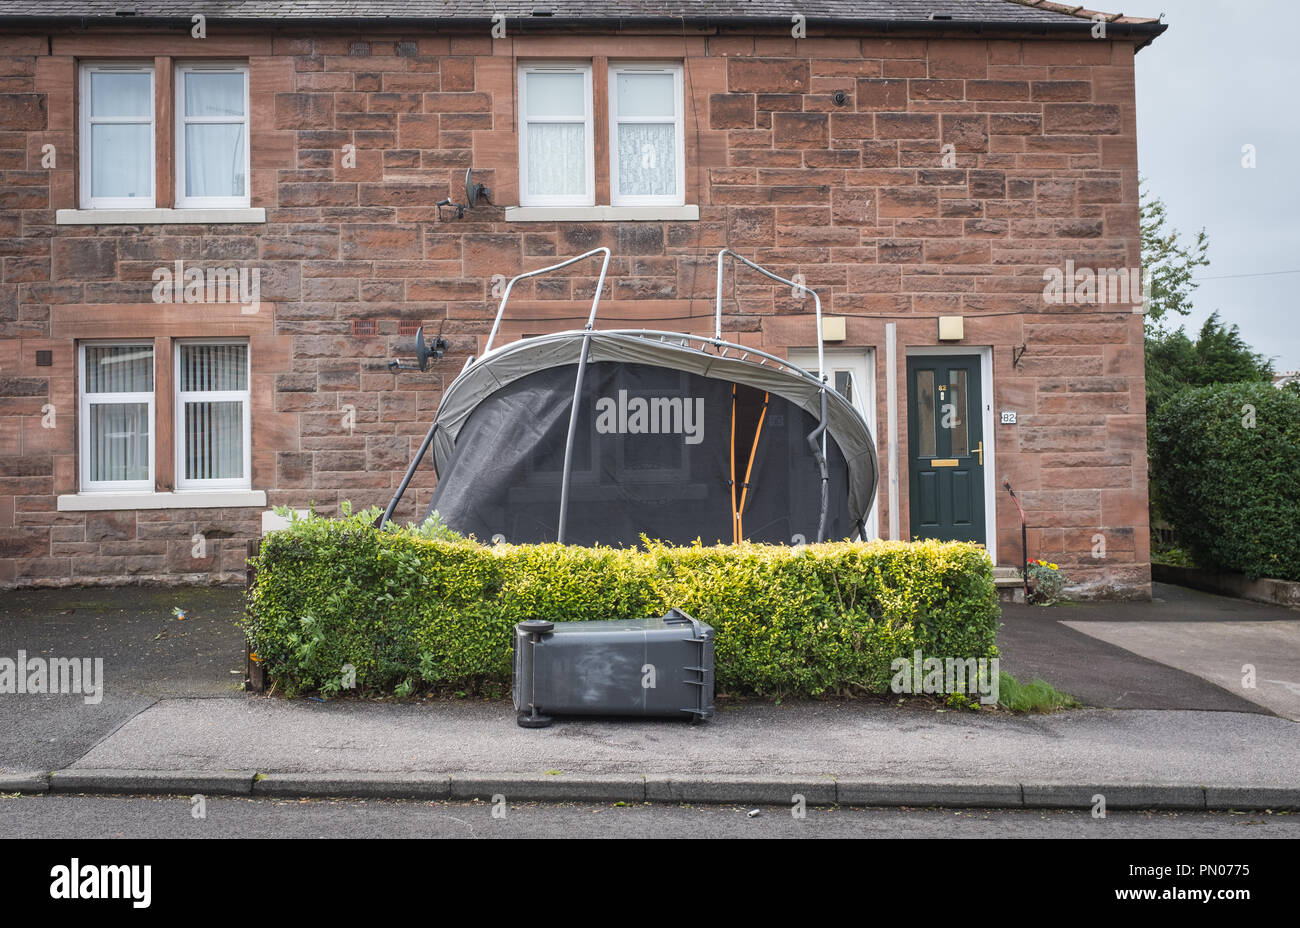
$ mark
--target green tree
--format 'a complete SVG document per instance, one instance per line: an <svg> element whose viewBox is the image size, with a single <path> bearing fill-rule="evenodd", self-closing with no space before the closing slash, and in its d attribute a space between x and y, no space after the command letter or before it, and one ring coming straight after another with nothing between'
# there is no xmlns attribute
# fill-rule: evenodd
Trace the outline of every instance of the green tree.
<svg viewBox="0 0 1300 928"><path fill-rule="evenodd" d="M1252 382L1271 382L1274 373L1272 363L1262 355L1253 351L1242 339L1237 325L1225 326L1216 310L1203 324L1196 340L1190 339L1182 328L1150 334L1146 337L1147 405L1148 415L1152 415L1171 398L1185 388L1231 383Z"/></svg>
<svg viewBox="0 0 1300 928"><path fill-rule="evenodd" d="M1192 307L1192 293L1198 286L1193 276L1198 268L1209 266L1208 237L1203 227L1197 234L1195 241L1190 244L1184 242L1180 233L1169 225L1166 208L1163 202L1143 188L1140 192L1140 224L1142 261L1149 285L1149 295L1145 304L1145 327L1148 335L1162 333L1173 315L1188 316Z"/></svg>
<svg viewBox="0 0 1300 928"><path fill-rule="evenodd" d="M1198 566L1290 580L1300 580L1300 483L1295 479L1300 470L1300 395L1258 382L1217 384L1185 390L1163 405L1150 421L1152 471L1159 476L1152 484L1154 502L1171 526L1176 540Z"/></svg>
<svg viewBox="0 0 1300 928"><path fill-rule="evenodd" d="M1148 435L1151 454L1149 473L1152 525L1162 523L1162 499L1169 499L1160 487L1170 478L1168 457L1162 459L1154 452L1159 442L1154 426L1160 410L1186 389L1222 384L1271 380L1272 364L1255 352L1242 340L1237 325L1225 326L1216 312L1207 319L1195 340L1187 335L1177 317L1190 315L1198 270L1209 265L1207 232L1202 228L1191 243L1169 224L1165 204L1143 187L1140 192L1140 220L1141 246L1147 294L1144 309Z"/></svg>

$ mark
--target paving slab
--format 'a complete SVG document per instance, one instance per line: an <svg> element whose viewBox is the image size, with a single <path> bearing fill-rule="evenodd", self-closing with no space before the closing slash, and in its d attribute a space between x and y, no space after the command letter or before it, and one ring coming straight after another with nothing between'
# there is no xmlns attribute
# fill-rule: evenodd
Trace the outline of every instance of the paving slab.
<svg viewBox="0 0 1300 928"><path fill-rule="evenodd" d="M1028 807L1049 808L1077 808L1083 810L1102 807L1097 797L1103 797L1105 809L1161 809L1202 810L1207 806L1203 787L1190 785L1150 784L1080 783L1074 781L1063 783L1023 783L1024 805Z"/></svg>
<svg viewBox="0 0 1300 928"><path fill-rule="evenodd" d="M553 774L526 774L459 772L451 775L451 798L494 800L501 796L508 802L512 800L579 801L609 801L642 802L646 797L645 781L641 775L632 773L610 774L567 774L560 772Z"/></svg>
<svg viewBox="0 0 1300 928"><path fill-rule="evenodd" d="M1300 786L1289 789L1277 789L1246 787L1207 786L1205 790L1206 794L1206 808L1210 810L1223 811L1247 809L1252 810L1264 809L1277 810L1300 811Z"/></svg>
<svg viewBox="0 0 1300 928"><path fill-rule="evenodd" d="M11 794L15 793L32 794L48 792L49 786L49 773L45 771L13 771L8 773L0 772L0 794Z"/></svg>
<svg viewBox="0 0 1300 928"><path fill-rule="evenodd" d="M891 782L850 777L837 780L837 801L844 805L873 806L918 806L1010 808L1022 805L1022 788L1018 782L996 782L976 783L957 781L935 782Z"/></svg>

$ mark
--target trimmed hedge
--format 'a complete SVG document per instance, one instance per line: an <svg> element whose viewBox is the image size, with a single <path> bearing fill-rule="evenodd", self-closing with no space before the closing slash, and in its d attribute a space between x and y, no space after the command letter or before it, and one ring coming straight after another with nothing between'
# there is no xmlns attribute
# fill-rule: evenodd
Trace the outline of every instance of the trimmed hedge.
<svg viewBox="0 0 1300 928"><path fill-rule="evenodd" d="M1239 383L1191 389L1178 394L1159 409L1150 424L1152 485L1158 511L1170 522L1180 546L1186 548L1198 566L1244 573L1252 579L1263 577L1300 581L1300 395L1262 383Z"/></svg>
<svg viewBox="0 0 1300 928"><path fill-rule="evenodd" d="M891 660L921 649L927 657L993 658L998 607L990 560L981 548L964 543L831 543L798 548L758 545L671 547L649 542L644 550L540 545L483 546L471 541L429 539L410 529L379 531L370 524L377 510L336 519L303 518L263 539L244 624L251 645L271 677L287 694L340 691L344 665L353 665L357 690L404 695L427 689L507 693L511 683L511 645L513 624L529 618L571 621L658 616L674 605L716 628L715 678L720 692L781 697L888 691Z"/></svg>

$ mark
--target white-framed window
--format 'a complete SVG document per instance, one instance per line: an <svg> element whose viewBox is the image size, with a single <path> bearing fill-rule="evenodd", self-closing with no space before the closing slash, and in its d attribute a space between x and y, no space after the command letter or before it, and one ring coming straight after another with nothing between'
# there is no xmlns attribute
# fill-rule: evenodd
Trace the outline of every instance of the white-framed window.
<svg viewBox="0 0 1300 928"><path fill-rule="evenodd" d="M80 74L80 200L83 209L153 208L155 204L154 70L151 64L113 64L83 64Z"/></svg>
<svg viewBox="0 0 1300 928"><path fill-rule="evenodd" d="M685 176L682 67L677 64L611 64L609 71L610 182L611 206L684 205Z"/></svg>
<svg viewBox="0 0 1300 928"><path fill-rule="evenodd" d="M175 107L176 116L175 167L177 208L237 208L249 206L249 69L242 64L196 63L179 65L175 71L176 98Z"/></svg>
<svg viewBox="0 0 1300 928"><path fill-rule="evenodd" d="M178 491L188 489L246 489L250 487L251 445L249 387L249 342L224 339L192 339L175 341L175 486Z"/></svg>
<svg viewBox="0 0 1300 928"><path fill-rule="evenodd" d="M154 347L152 341L138 342L83 342L79 352L79 378L80 486L83 491L154 491Z"/></svg>
<svg viewBox="0 0 1300 928"><path fill-rule="evenodd" d="M520 202L521 206L594 206L595 177L594 164L592 69L590 64L561 65L523 64L519 70L519 125Z"/></svg>

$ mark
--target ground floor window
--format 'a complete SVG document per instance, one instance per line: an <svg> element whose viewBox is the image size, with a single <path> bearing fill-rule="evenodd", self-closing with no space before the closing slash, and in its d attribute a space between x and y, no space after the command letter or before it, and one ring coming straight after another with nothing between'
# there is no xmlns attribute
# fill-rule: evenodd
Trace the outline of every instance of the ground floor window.
<svg viewBox="0 0 1300 928"><path fill-rule="evenodd" d="M80 459L82 488L89 490L152 490L154 481L154 351L152 343L113 342L82 345L79 362L81 385L80 419L81 425Z"/></svg>
<svg viewBox="0 0 1300 928"><path fill-rule="evenodd" d="M172 341L172 358L163 346L156 351L154 341L119 340L81 343L79 350L79 464L82 492L153 492L157 486L157 443L163 442L162 460L174 463L174 489L250 489L250 361L248 340L193 339ZM155 395L155 383L171 383L171 394ZM164 485L170 481L165 467L161 478ZM171 373L156 364L173 364ZM157 418L160 403L162 422Z"/></svg>
<svg viewBox="0 0 1300 928"><path fill-rule="evenodd" d="M199 488L247 488L249 484L249 356L247 343L177 341L176 346L176 489Z"/></svg>

